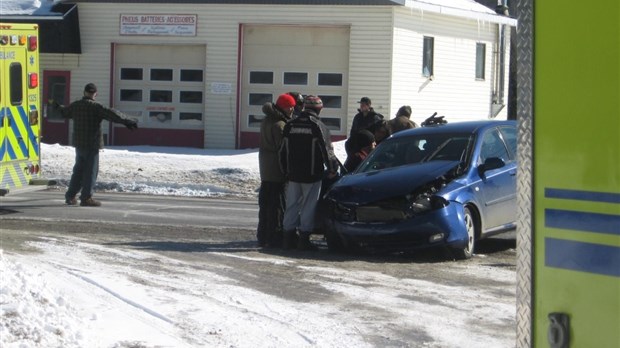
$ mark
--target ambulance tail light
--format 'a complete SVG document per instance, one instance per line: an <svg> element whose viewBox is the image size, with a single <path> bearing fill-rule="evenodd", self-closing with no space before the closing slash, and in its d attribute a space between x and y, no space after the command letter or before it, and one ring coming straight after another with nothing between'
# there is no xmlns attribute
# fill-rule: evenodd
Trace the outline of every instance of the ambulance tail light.
<svg viewBox="0 0 620 348"><path fill-rule="evenodd" d="M38 77L38 73L30 73L29 76L29 88L34 88L38 87L38 82L39 84Z"/></svg>
<svg viewBox="0 0 620 348"><path fill-rule="evenodd" d="M38 41L37 36L29 36L28 39L28 50L30 51L34 51L36 50L38 45Z"/></svg>

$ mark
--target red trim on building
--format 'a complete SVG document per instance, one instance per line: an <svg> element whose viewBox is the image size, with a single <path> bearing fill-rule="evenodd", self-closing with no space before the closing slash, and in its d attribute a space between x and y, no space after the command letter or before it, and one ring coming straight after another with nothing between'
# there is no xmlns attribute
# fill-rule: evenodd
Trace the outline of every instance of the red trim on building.
<svg viewBox="0 0 620 348"><path fill-rule="evenodd" d="M115 56L115 43L110 43L110 66L109 87L110 85L109 92L109 104L112 109L114 106L114 70L115 64L114 66ZM114 135L115 128L112 122L109 122L109 127L108 131L109 135L108 144L115 144L115 133Z"/></svg>
<svg viewBox="0 0 620 348"><path fill-rule="evenodd" d="M235 123L236 127L235 138L236 149L243 148L241 145L240 114L240 93L242 80L242 56L243 28L243 24L239 24L238 33L238 53L237 74L236 103L236 118Z"/></svg>
<svg viewBox="0 0 620 348"><path fill-rule="evenodd" d="M260 139L260 133L256 132L241 132L239 148L242 149L253 148L257 148L259 147Z"/></svg>

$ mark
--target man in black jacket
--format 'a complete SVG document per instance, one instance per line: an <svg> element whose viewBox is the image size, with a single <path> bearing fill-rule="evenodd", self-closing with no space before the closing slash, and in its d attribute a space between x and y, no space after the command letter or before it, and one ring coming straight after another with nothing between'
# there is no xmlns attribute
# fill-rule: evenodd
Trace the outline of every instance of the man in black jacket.
<svg viewBox="0 0 620 348"><path fill-rule="evenodd" d="M371 101L369 97L364 97L359 100L360 107L357 114L354 116L350 132L349 138L345 144L345 149L348 156L354 155L352 150L357 146L351 143L353 142L351 138L361 130L368 130L373 132L377 126L384 118L384 116L378 113L373 109Z"/></svg>
<svg viewBox="0 0 620 348"><path fill-rule="evenodd" d="M338 167L338 161L334 153L329 130L319 118L319 114L323 107L322 100L315 96L309 95L304 98L304 111L296 118L288 122L284 129L284 136L282 146L280 150L280 162L283 173L287 175L288 183L286 191L286 206L283 223L284 232L283 245L284 249L291 249L297 229L299 233L297 248L301 250L314 249L310 241L310 236L314 228L316 207L319 200L322 181L326 171L328 177L332 178L336 175Z"/></svg>

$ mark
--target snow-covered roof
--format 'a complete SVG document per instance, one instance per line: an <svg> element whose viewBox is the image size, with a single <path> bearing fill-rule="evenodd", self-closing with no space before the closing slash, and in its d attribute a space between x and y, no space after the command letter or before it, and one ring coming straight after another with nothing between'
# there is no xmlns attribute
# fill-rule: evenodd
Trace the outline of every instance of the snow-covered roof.
<svg viewBox="0 0 620 348"><path fill-rule="evenodd" d="M517 26L517 19L499 15L494 11L483 5L473 0L406 0L405 6L414 9L422 11L431 12L460 17L468 18L481 21L485 21L495 23L505 24L513 26Z"/></svg>
<svg viewBox="0 0 620 348"><path fill-rule="evenodd" d="M54 4L61 2L60 0L0 0L0 16L25 15L36 16L63 15L60 13L52 12L51 9Z"/></svg>
<svg viewBox="0 0 620 348"><path fill-rule="evenodd" d="M310 3L321 4L321 5L330 3L340 5L344 4L353 5L382 5L389 4L397 6L403 6L418 10L474 19L477 20L512 25L516 25L516 19L499 15L487 7L473 0L396 0L388 1L384 0L366 1L293 1L289 0L285 3L293 4ZM51 11L52 6L63 0L2 0L0 3L0 16L21 15L41 16L52 15L59 15ZM249 2L266 4L275 3L282 4L282 1L229 1L232 3L249 3ZM90 1L86 0L83 2L158 2L151 0L152 1L92 0ZM219 1L187 1L197 3L201 2L206 3Z"/></svg>

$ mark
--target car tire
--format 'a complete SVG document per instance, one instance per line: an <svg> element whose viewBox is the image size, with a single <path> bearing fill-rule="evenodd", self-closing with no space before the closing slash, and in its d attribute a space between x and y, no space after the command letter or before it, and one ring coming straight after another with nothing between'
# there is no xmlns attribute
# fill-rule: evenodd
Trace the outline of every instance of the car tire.
<svg viewBox="0 0 620 348"><path fill-rule="evenodd" d="M476 233L477 229L476 222L474 215L469 207L464 207L464 216L463 220L466 228L468 241L464 247L458 248L453 250L453 254L456 258L461 260L465 259L469 259L473 256L474 252L476 237Z"/></svg>

